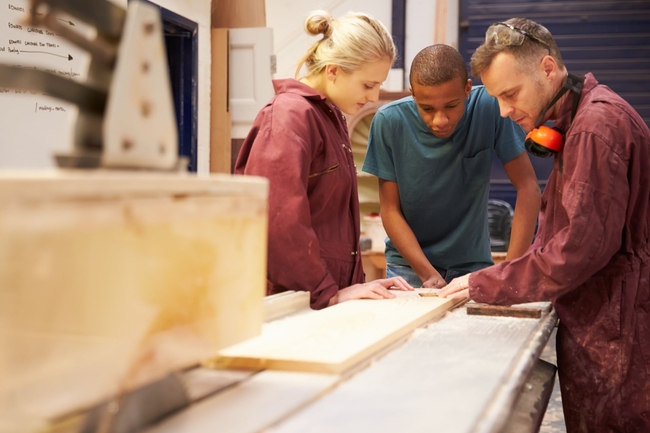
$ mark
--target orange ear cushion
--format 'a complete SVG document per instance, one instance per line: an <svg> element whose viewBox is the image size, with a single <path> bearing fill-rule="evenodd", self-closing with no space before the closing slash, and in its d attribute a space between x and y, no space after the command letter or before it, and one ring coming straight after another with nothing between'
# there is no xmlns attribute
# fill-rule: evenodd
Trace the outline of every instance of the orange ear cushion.
<svg viewBox="0 0 650 433"><path fill-rule="evenodd" d="M561 150L563 143L563 137L561 133L554 129L543 125L529 132L526 137L526 140L531 139L536 143L544 147L553 151L558 152Z"/></svg>

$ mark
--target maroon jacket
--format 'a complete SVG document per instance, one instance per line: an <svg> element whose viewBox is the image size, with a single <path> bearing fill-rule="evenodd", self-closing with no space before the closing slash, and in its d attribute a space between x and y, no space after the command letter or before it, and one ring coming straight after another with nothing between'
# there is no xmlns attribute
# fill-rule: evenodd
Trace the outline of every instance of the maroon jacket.
<svg viewBox="0 0 650 433"><path fill-rule="evenodd" d="M356 173L345 118L338 108L328 103L322 94L294 79L274 80L276 95L260 112L238 155L234 173L262 176L270 180L267 292L271 294L289 290L311 291L311 308L318 309L325 307L338 290L365 280L359 252L360 223Z"/></svg>
<svg viewBox="0 0 650 433"><path fill-rule="evenodd" d="M521 258L472 273L469 282L471 299L494 304L510 304L551 299L560 318L557 344L559 373L566 423L568 432L650 432L650 131L640 116L621 98L605 86L598 84L593 75L587 73L576 117L569 129L572 98L568 97L561 107L556 126L567 131L565 148L555 157L555 165L543 195L538 234L532 247Z"/></svg>

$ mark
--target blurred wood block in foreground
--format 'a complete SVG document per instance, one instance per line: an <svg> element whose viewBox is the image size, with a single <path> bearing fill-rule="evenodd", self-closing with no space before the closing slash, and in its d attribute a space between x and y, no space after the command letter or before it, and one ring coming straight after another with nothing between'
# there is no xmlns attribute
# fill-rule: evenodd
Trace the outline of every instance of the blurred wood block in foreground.
<svg viewBox="0 0 650 433"><path fill-rule="evenodd" d="M266 179L220 175L202 179L190 175L114 172L59 171L33 175L0 172L0 412L0 426L32 432L37 423L90 406L160 378L173 371L195 364L223 348L261 333L266 277L267 201L268 185Z"/></svg>

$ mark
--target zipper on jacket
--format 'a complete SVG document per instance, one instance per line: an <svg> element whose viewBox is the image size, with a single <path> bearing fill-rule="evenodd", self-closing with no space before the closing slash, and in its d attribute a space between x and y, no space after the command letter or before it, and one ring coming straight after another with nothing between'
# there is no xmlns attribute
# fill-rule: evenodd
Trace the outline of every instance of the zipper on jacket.
<svg viewBox="0 0 650 433"><path fill-rule="evenodd" d="M339 164L333 165L335 166L330 167L323 171L315 173L309 175L308 178L312 178L318 176L335 171L336 170L339 168Z"/></svg>

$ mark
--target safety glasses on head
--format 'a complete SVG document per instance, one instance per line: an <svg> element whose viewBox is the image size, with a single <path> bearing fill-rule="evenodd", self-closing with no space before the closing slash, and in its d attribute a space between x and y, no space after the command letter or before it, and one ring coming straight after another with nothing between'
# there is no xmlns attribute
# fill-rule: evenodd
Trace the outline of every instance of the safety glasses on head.
<svg viewBox="0 0 650 433"><path fill-rule="evenodd" d="M541 44L545 46L550 54L551 53L551 49L548 43L537 37L523 30L503 22L499 22L491 25L487 30L485 39L486 43L491 41L498 46L518 46L522 45L526 38Z"/></svg>

